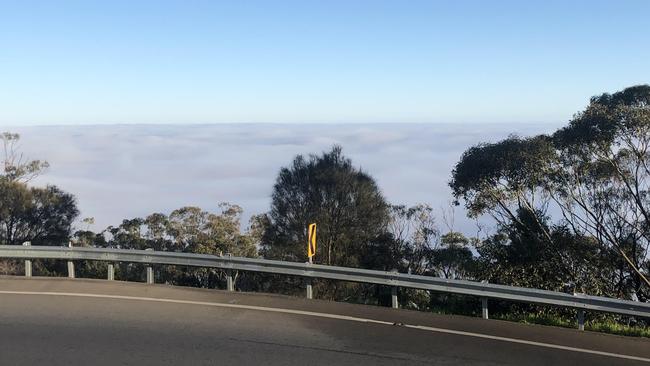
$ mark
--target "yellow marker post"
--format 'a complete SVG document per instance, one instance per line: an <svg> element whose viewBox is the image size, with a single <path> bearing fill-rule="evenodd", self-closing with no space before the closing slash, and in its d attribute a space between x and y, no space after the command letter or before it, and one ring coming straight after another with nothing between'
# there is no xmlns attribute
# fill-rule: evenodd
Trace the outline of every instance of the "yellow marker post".
<svg viewBox="0 0 650 366"><path fill-rule="evenodd" d="M312 264L312 257L314 257L316 253L316 223L313 223L308 225L308 241L307 252L310 264L311 262Z"/></svg>

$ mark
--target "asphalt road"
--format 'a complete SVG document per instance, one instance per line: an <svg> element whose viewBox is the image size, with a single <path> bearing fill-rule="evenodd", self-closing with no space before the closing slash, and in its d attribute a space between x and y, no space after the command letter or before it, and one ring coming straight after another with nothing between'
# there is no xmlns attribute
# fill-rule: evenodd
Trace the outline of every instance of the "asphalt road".
<svg viewBox="0 0 650 366"><path fill-rule="evenodd" d="M409 311L276 296L95 280L28 278L0 278L0 365L329 365L650 365L650 340L615 336L573 330L455 316L441 316Z"/></svg>

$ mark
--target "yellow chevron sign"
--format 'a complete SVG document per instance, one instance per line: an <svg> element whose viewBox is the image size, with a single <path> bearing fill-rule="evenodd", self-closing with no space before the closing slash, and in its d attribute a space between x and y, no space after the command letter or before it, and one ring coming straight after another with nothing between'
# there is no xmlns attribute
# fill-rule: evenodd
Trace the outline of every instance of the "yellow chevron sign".
<svg viewBox="0 0 650 366"><path fill-rule="evenodd" d="M316 223L313 223L308 226L308 243L307 250L308 256L310 259L315 256L316 252Z"/></svg>

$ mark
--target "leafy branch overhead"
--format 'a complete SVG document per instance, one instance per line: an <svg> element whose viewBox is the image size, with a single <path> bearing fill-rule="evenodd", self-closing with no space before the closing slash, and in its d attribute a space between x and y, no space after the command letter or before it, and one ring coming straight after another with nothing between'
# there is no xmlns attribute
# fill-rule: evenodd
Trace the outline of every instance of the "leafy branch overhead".
<svg viewBox="0 0 650 366"><path fill-rule="evenodd" d="M650 286L648 279L648 264L650 209L649 193L650 165L650 86L642 85L628 88L615 94L605 94L592 98L587 108L575 116L567 126L550 135L542 135L528 138L510 137L497 143L481 144L467 150L453 171L450 185L457 203L463 202L470 216L487 214L494 218L505 235L514 243L513 236L525 234L532 241L538 241L552 253L561 271L570 278L577 289L590 289L597 292L607 292L606 288L614 289L616 296L639 296L647 299ZM593 266L616 252L624 267L605 274L588 273ZM571 246L566 242L568 234L572 243L585 243L598 258L584 259L582 264L573 262L576 254L565 253Z"/></svg>
<svg viewBox="0 0 650 366"><path fill-rule="evenodd" d="M28 182L40 174L49 167L49 163L45 161L35 160L29 160L25 158L23 154L19 151L19 147L18 143L21 135L5 132L0 135L3 147L3 171L0 175L1 178L11 181L15 181Z"/></svg>

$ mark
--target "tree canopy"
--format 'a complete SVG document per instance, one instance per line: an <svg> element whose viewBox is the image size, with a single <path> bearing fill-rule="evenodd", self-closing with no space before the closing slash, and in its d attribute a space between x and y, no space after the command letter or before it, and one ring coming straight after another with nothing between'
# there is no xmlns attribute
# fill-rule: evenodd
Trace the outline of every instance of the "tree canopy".
<svg viewBox="0 0 650 366"><path fill-rule="evenodd" d="M291 166L281 169L273 189L271 207L268 217L269 221L262 240L261 253L268 258L298 261L306 261L307 226L313 222L318 223L318 239L319 247L315 262L333 265L352 266L359 266L364 257L366 249L374 242L381 238L389 219L389 207L373 178L361 170L353 166L351 160L343 156L341 147L335 145L331 150L320 155L296 156Z"/></svg>
<svg viewBox="0 0 650 366"><path fill-rule="evenodd" d="M605 293L616 296L647 298L650 293L650 284L647 271L650 215L649 187L650 107L650 85L641 85L628 88L620 92L593 97L585 110L575 115L568 125L551 135L542 135L529 138L510 137L500 142L474 146L466 151L452 173L451 188L458 203L464 202L470 216L490 214L500 226L500 232L485 243L493 248L498 242L507 247L506 251L519 250L511 255L511 260L501 257L494 260L499 264L513 263L512 258L523 260L531 254L547 267L547 274L560 274L560 279L554 281L548 278L546 284L556 283L556 288L573 284L577 290ZM502 252L491 249L486 253L497 254ZM539 258L540 250L548 253ZM602 268L608 268L609 273L603 274ZM541 269L530 265L530 271Z"/></svg>
<svg viewBox="0 0 650 366"><path fill-rule="evenodd" d="M28 161L17 149L17 144L21 136L5 132L0 137L3 143L3 171L0 175L0 243L8 245L17 245L29 240L34 245L59 245L67 243L72 232L73 224L79 213L74 196L61 190L54 186L48 186L43 188L27 186L27 182L34 178L50 165L38 160Z"/></svg>

